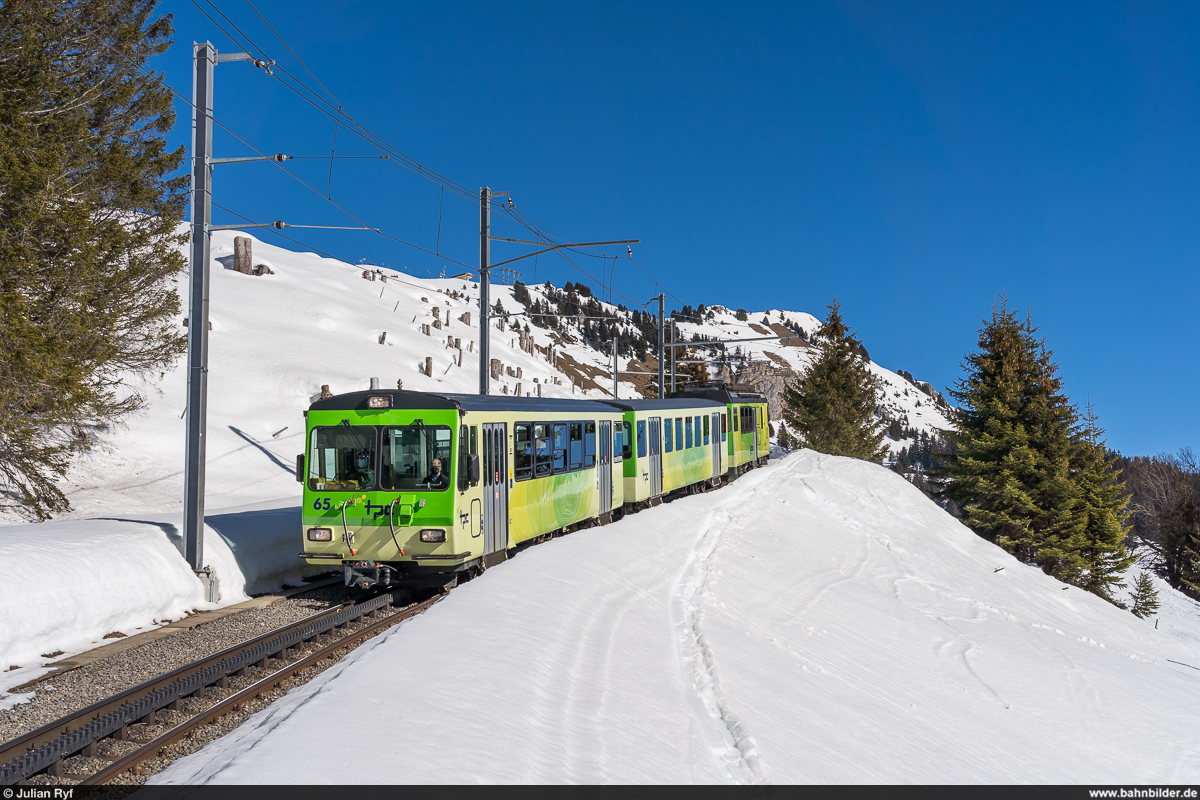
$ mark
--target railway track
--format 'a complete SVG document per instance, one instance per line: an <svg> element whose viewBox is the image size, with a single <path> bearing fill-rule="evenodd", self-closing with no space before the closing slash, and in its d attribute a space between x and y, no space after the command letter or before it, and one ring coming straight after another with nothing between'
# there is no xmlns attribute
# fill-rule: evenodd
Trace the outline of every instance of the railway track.
<svg viewBox="0 0 1200 800"><path fill-rule="evenodd" d="M394 624L418 614L440 599L440 595L422 602L397 608L397 593L385 593L357 603L347 603L279 628L171 671L76 712L0 746L0 786L23 784L34 776L43 774L85 785L107 783L144 762L158 758L164 749L186 738L202 725L216 720L269 691L298 672ZM179 712L191 715L130 752L110 757L99 754L98 745L105 740L134 743L132 726L165 722L164 718L178 716L162 712ZM199 710L188 699L229 691L231 680L242 678L254 670L254 682ZM66 760L81 755L98 768L81 774L65 767ZM296 650L308 643L317 643L317 650L301 656Z"/></svg>

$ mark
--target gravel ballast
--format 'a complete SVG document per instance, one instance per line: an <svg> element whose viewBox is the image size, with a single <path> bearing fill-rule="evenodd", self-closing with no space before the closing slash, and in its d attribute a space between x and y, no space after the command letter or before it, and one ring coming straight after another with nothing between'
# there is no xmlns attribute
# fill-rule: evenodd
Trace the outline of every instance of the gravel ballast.
<svg viewBox="0 0 1200 800"><path fill-rule="evenodd" d="M168 637L162 638L46 679L30 687L35 696L29 700L0 712L0 742L7 742L69 714L169 671L250 639L354 599L355 593L343 586L328 586L281 600L269 606L249 609L222 617Z"/></svg>

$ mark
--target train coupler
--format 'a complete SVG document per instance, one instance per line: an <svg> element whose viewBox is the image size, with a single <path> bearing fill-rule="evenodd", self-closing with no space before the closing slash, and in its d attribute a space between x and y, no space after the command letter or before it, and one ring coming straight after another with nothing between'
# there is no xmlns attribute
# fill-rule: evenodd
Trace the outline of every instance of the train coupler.
<svg viewBox="0 0 1200 800"><path fill-rule="evenodd" d="M361 589L367 589L377 586L386 587L394 584L397 576L396 572L392 567L371 561L357 561L355 562L344 562L344 576L345 586Z"/></svg>

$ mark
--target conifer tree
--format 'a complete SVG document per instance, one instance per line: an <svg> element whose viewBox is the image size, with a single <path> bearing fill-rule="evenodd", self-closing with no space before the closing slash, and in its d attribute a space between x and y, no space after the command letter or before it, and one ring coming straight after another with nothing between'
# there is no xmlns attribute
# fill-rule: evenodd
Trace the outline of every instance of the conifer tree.
<svg viewBox="0 0 1200 800"><path fill-rule="evenodd" d="M1135 560L1127 553L1124 543L1127 531L1124 523L1131 513L1126 508L1128 501L1123 482L1119 482L1120 470L1114 466L1115 457L1104 447L1103 432L1090 402L1077 434L1077 447L1074 469L1074 481L1079 490L1079 500L1074 512L1081 518L1085 543L1081 556L1088 566L1076 584L1102 597L1110 598L1112 588L1122 585L1121 576Z"/></svg>
<svg viewBox="0 0 1200 800"><path fill-rule="evenodd" d="M180 305L173 279L186 264L178 247L187 239L175 232L186 207L188 177L176 174L184 159L184 147L168 152L164 138L175 122L171 91L142 67L149 58L166 50L172 30L169 17L152 18L156 0L24 0L0 4L0 493L18 500L26 512L41 519L70 506L56 484L73 456L92 447L99 427L118 420L142 405L143 397L128 379L163 373L184 348L176 314Z"/></svg>
<svg viewBox="0 0 1200 800"><path fill-rule="evenodd" d="M1084 519L1076 510L1079 492L1071 478L1071 460L1074 450L1072 435L1075 413L1063 391L1051 351L1036 338L1037 329L1029 318L1020 322L1003 297L980 329L977 352L967 354L963 364L965 375L950 393L959 405L949 413L954 427L946 433L955 452L945 455L937 475L946 480L941 495L961 506L964 523L985 538L994 541L1027 563L1036 563L1048 573L1069 581L1079 580L1088 567L1081 554L1084 547Z"/></svg>
<svg viewBox="0 0 1200 800"><path fill-rule="evenodd" d="M1142 619L1153 615L1159 608L1158 594L1147 572L1141 571L1135 580L1132 595L1133 605L1130 612Z"/></svg>
<svg viewBox="0 0 1200 800"><path fill-rule="evenodd" d="M828 315L814 337L817 356L806 372L794 384L786 389L784 399L784 420L802 445L825 453L881 462L888 449L882 444L887 432L875 417L875 410L878 402L877 383L860 354L861 344L844 322L840 313L840 305L835 298L828 307Z"/></svg>

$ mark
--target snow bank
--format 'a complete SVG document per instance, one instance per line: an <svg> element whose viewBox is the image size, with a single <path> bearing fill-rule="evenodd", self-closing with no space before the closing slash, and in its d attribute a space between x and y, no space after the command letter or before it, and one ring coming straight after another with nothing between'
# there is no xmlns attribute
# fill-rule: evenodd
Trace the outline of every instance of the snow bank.
<svg viewBox="0 0 1200 800"><path fill-rule="evenodd" d="M1190 731L1200 710L1200 626L1192 602L1160 628L1016 562L960 525L898 476L874 465L800 451L717 492L689 498L539 546L456 590L430 611L391 630L205 749L175 764L154 783L565 783L1193 783L1200 779L1200 752ZM335 763L310 758L315 745L354 741L354 758Z"/></svg>
<svg viewBox="0 0 1200 800"><path fill-rule="evenodd" d="M287 500L211 512L207 516L204 556L219 578L220 598L216 605L205 602L202 585L182 556L181 515L152 515L75 520L0 527L0 653L0 688L15 686L37 677L50 653L75 653L96 646L108 632L134 633L183 616L188 611L226 606L246 600L250 594L277 589L285 582L298 584L304 575L319 572L296 558L300 513L295 501Z"/></svg>

